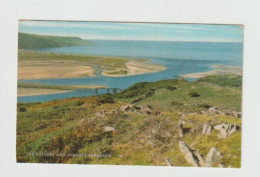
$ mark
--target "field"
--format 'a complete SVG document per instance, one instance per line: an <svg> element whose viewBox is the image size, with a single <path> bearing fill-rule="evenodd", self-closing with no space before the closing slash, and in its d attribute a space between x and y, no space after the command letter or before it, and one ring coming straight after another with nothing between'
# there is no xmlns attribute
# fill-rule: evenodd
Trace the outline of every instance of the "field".
<svg viewBox="0 0 260 177"><path fill-rule="evenodd" d="M17 162L63 163L94 164L133 165L153 165L192 166L180 148L181 140L191 149L191 153L198 152L203 159L207 159L209 152L214 146L222 156L214 161L207 167L240 167L241 155L241 128L220 139L218 130L214 128L206 135L202 133L205 125L213 127L223 124L241 126L241 91L242 77L233 75L206 76L195 82L189 82L183 79L174 79L151 82L138 83L119 93L113 95L107 94L98 96L64 99L41 103L18 103L17 108L18 112L17 119Z"/></svg>

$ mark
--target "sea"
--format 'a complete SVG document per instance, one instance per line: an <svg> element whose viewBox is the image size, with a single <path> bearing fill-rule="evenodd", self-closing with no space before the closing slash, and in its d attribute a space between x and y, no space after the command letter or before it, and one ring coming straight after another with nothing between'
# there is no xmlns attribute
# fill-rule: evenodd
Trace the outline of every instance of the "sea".
<svg viewBox="0 0 260 177"><path fill-rule="evenodd" d="M76 54L96 56L126 57L129 59L146 59L148 63L153 63L165 66L167 69L159 72L121 77L111 77L103 76L98 72L96 77L73 78L53 79L27 80L19 80L19 83L34 83L60 85L104 85L108 87L115 88L125 89L134 84L140 82L151 82L161 80L177 78L182 74L204 72L212 70L211 66L214 64L219 65L232 66L242 68L243 48L243 43L213 42L187 42L165 41L138 41L130 40L126 41L122 40L91 40L89 45L83 46L76 46L53 48L48 48L42 49L39 51L64 54ZM89 96L93 95L93 93L74 91L70 92L44 95L26 96L18 97L18 102L44 102L56 99L61 99L70 97ZM194 79L186 79L190 81L194 81Z"/></svg>

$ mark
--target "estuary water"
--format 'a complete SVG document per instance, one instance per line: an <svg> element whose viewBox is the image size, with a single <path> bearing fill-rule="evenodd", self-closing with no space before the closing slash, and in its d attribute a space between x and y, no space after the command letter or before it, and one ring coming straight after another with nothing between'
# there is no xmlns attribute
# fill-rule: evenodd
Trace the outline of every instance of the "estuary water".
<svg viewBox="0 0 260 177"><path fill-rule="evenodd" d="M159 80L177 78L181 74L203 72L211 70L211 65L213 64L234 66L238 67L242 67L242 50L243 46L242 43L199 42L180 42L158 41L129 41L93 40L89 46L79 46L41 49L41 51L66 54L76 54L102 56L108 56L129 57L135 59L147 59L147 62L163 65L168 69L159 72L132 76L118 77L106 77L99 74L95 77L78 78L68 79L52 79L30 80L23 80L18 82L62 85L84 85L88 84L105 85L108 87L114 87L124 89L136 83L141 82L157 81ZM18 102L34 102L39 101L43 102L55 99L60 99L69 97L84 96L90 96L92 93L76 92L69 92L67 93L18 97Z"/></svg>

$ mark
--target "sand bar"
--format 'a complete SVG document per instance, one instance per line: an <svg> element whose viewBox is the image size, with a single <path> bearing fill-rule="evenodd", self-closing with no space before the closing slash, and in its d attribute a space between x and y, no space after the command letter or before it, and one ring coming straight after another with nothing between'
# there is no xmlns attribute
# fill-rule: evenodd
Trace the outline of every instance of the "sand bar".
<svg viewBox="0 0 260 177"><path fill-rule="evenodd" d="M141 62L135 61L130 61L125 64L126 68L121 68L113 70L106 70L101 72L102 75L110 77L121 77L135 75L148 73L152 73L164 70L167 68L165 67L160 65L148 63ZM122 71L125 73L120 73L120 71ZM118 71L118 75L117 73Z"/></svg>
<svg viewBox="0 0 260 177"><path fill-rule="evenodd" d="M230 66L217 65L213 65L211 66L212 70L210 71L197 73L193 73L183 74L179 76L181 77L195 79L197 79L205 76L212 75L218 75L233 74L241 76L242 74L242 69L238 67Z"/></svg>
<svg viewBox="0 0 260 177"><path fill-rule="evenodd" d="M67 78L73 78L82 77L95 76L94 72L96 71L91 67L75 61L66 60L62 61L63 60L55 61L57 60L52 60L50 61L19 61L18 68L18 80L31 79L36 79Z"/></svg>
<svg viewBox="0 0 260 177"><path fill-rule="evenodd" d="M71 92L70 90L66 90L50 89L45 89L29 88L18 88L17 91L17 95L18 97L23 96L27 96L42 95L53 94L58 93L62 93Z"/></svg>

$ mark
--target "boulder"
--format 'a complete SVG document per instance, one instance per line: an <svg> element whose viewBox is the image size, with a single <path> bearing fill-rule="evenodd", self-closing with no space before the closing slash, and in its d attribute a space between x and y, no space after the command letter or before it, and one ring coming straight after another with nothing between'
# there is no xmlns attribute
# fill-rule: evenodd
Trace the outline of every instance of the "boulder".
<svg viewBox="0 0 260 177"><path fill-rule="evenodd" d="M165 161L168 166L172 166L169 158L165 158Z"/></svg>
<svg viewBox="0 0 260 177"><path fill-rule="evenodd" d="M106 126L104 128L105 133L106 132L111 132L115 131L115 128L114 127Z"/></svg>
<svg viewBox="0 0 260 177"><path fill-rule="evenodd" d="M219 168L224 168L224 165L220 163L218 165Z"/></svg>
<svg viewBox="0 0 260 177"><path fill-rule="evenodd" d="M235 132L241 129L240 128L238 125L234 124L227 124L223 123L221 124L216 125L215 124L214 129L219 131L218 138L221 139L227 138L227 137L232 135Z"/></svg>
<svg viewBox="0 0 260 177"><path fill-rule="evenodd" d="M210 107L208 110L209 113L216 114L220 114L221 113L217 107Z"/></svg>
<svg viewBox="0 0 260 177"><path fill-rule="evenodd" d="M120 107L120 111L126 112L130 112L132 110L132 106L128 105L125 105Z"/></svg>
<svg viewBox="0 0 260 177"><path fill-rule="evenodd" d="M210 134L212 130L212 126L208 125L209 124L204 124L203 126L202 135L209 135Z"/></svg>
<svg viewBox="0 0 260 177"><path fill-rule="evenodd" d="M102 117L102 118L106 116L106 112L103 108L103 110L95 113L95 116L98 117Z"/></svg>
<svg viewBox="0 0 260 177"><path fill-rule="evenodd" d="M180 141L179 144L180 151L182 152L185 157L185 158L189 164L191 166L195 167L199 167L199 164L196 158L196 157L193 152L184 142L185 141Z"/></svg>
<svg viewBox="0 0 260 177"><path fill-rule="evenodd" d="M190 166L197 167L213 167L211 166L218 162L219 159L223 156L215 147L211 147L211 148L204 161L203 156L196 150L192 150L183 142L185 141L180 141L179 144L180 149L183 154L185 157Z"/></svg>
<svg viewBox="0 0 260 177"><path fill-rule="evenodd" d="M211 147L210 151L209 152L206 157L205 161L205 165L206 167L210 167L215 163L223 156L215 147Z"/></svg>
<svg viewBox="0 0 260 177"><path fill-rule="evenodd" d="M232 112L227 112L226 115L229 116L239 118L243 117L242 116L241 112L231 111Z"/></svg>
<svg viewBox="0 0 260 177"><path fill-rule="evenodd" d="M196 151L193 152L196 157L198 162L201 167L204 167L205 166L205 162L203 158L200 153L196 150Z"/></svg>

